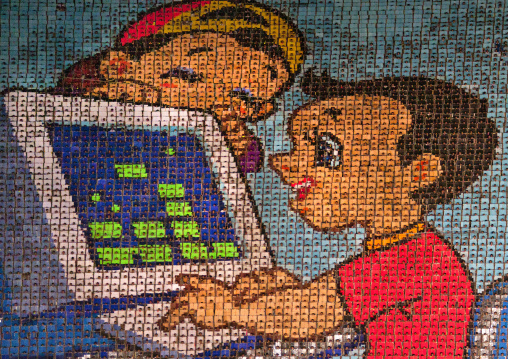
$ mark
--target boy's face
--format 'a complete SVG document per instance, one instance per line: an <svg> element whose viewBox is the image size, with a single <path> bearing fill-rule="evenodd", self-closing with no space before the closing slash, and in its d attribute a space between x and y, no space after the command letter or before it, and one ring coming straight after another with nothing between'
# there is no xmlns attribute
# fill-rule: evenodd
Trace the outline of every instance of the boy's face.
<svg viewBox="0 0 508 359"><path fill-rule="evenodd" d="M357 224L363 224L370 235L381 236L402 229L420 220L422 205L410 196L418 188L429 185L437 179L441 173L440 158L426 152L406 167L402 166L397 147L398 140L411 126L413 118L408 109L402 104L394 99L383 97L352 96L317 102L299 109L292 118L289 131L294 145L292 153L273 156L270 164L297 193L297 198L291 202L291 207L317 229L336 231Z"/></svg>
<svg viewBox="0 0 508 359"><path fill-rule="evenodd" d="M116 100L120 99L178 107L212 110L219 115L240 101L238 96L232 95L235 89L243 89L257 102L256 106L243 100L241 112L243 116L251 116L255 113L271 111L266 102L289 80L289 74L282 59L271 58L263 52L239 45L235 38L222 34L208 32L199 34L184 34L177 37L159 49L146 53L137 60L120 51L111 51L101 64L101 73L110 82L102 86L94 89L92 94Z"/></svg>

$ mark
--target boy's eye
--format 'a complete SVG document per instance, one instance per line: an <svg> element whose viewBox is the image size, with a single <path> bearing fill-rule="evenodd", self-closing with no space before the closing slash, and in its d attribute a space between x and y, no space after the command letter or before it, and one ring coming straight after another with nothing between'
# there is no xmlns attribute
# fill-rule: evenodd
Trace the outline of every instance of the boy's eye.
<svg viewBox="0 0 508 359"><path fill-rule="evenodd" d="M315 139L315 150L316 166L325 166L334 169L342 165L342 158L343 146L337 137L331 134L327 133L320 134L316 134Z"/></svg>

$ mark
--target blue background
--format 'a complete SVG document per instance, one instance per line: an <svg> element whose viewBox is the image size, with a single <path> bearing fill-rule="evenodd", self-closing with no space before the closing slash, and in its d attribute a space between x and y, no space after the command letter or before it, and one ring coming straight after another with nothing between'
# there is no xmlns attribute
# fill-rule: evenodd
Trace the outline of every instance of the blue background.
<svg viewBox="0 0 508 359"><path fill-rule="evenodd" d="M350 80L397 75L424 75L440 78L468 88L489 101L489 116L495 120L498 126L501 143L496 160L489 171L465 193L450 204L440 207L426 217L446 237L451 241L467 263L480 294L492 280L508 273L507 212L506 202L508 181L506 171L508 167L506 121L508 58L508 46L496 45L508 41L508 1L355 1L308 0L296 2L288 0L266 2L288 14L307 37L309 50L305 68L327 69L332 76ZM80 59L110 46L115 37L127 22L136 19L138 13L163 2L147 1L34 1L13 0L2 2L0 58L0 90L13 86L42 89L53 85L63 70ZM363 230L356 227L339 235L325 235L313 231L287 208L291 191L266 167L259 173L249 176L249 181L270 238L270 244L275 253L277 263L308 280L361 250ZM289 150L291 145L286 133L286 116L308 99L295 84L279 102L280 111L271 118L252 127L264 143L266 155ZM0 243L10 247L13 238L22 238L27 243L48 243L43 231L44 219L35 220L27 227L22 220L27 214L18 214L18 220L0 220ZM11 164L6 153L14 151L12 139L3 138L0 153L5 160L0 163L2 176L13 181L27 179L26 167L21 160ZM1 215L9 216L6 203L21 203L23 197L36 197L33 191L19 190L11 183L0 190ZM25 282L21 279L9 282L3 281L3 311L10 311L10 296ZM57 266L52 255L38 258L40 265ZM64 278L57 277L49 286L58 289L65 286ZM305 237L304 243L296 243L294 239L298 233ZM298 249L308 256L297 257ZM38 210L35 205L31 210L35 217ZM62 303L67 299L61 295L58 301ZM283 230L280 223L288 223Z"/></svg>

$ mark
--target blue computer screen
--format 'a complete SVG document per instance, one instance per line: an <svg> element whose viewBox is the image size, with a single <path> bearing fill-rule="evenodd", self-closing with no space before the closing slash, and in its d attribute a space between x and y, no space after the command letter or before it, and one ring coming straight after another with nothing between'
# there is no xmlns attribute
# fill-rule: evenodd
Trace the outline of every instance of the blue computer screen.
<svg viewBox="0 0 508 359"><path fill-rule="evenodd" d="M51 125L49 131L55 153L60 160L77 212L88 241L91 255L97 265L105 269L111 269L128 266L148 266L162 264L179 264L194 261L240 258L241 254L233 226L225 206L224 199L217 186L202 147L196 136L184 133L169 137L167 132L138 130L122 131L93 126Z"/></svg>

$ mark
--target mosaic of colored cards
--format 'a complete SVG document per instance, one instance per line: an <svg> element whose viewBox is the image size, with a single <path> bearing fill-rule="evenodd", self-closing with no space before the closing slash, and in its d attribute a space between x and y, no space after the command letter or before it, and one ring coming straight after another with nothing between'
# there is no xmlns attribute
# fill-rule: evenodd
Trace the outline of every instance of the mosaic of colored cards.
<svg viewBox="0 0 508 359"><path fill-rule="evenodd" d="M506 108L508 104L508 2L504 0L368 0L283 0L123 1L12 0L2 7L0 81L0 358L192 358L201 359L320 358L506 358L508 334L508 144Z"/></svg>

